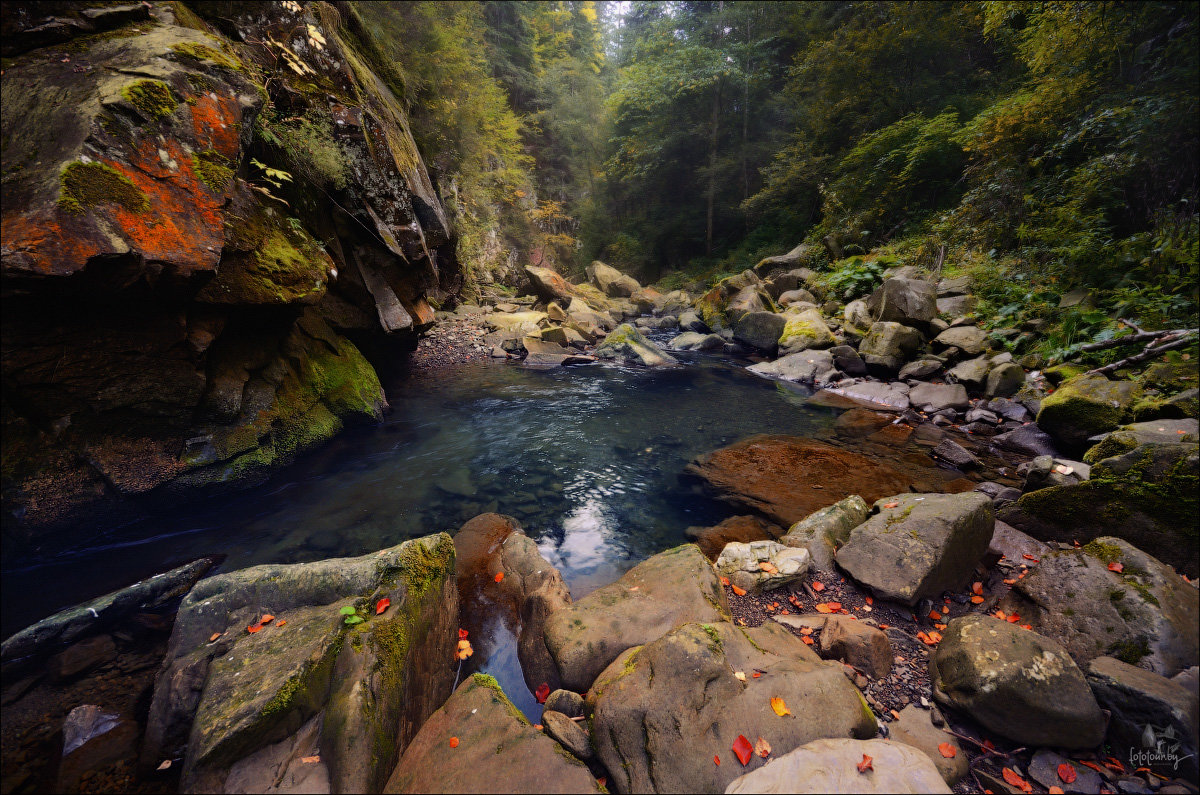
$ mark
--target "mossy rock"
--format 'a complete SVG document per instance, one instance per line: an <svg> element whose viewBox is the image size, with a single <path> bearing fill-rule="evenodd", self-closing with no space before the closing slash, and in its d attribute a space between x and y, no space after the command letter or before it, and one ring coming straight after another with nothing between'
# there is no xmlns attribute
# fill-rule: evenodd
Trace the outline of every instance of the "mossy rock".
<svg viewBox="0 0 1200 795"><path fill-rule="evenodd" d="M143 79L132 82L120 90L121 95L148 121L159 121L171 115L180 104L169 84L159 80Z"/></svg>
<svg viewBox="0 0 1200 795"><path fill-rule="evenodd" d="M1171 444L1200 442L1200 422L1194 419L1175 420L1162 419L1154 421L1141 422L1123 426L1107 435L1084 454L1083 461L1089 464L1095 464L1104 459L1122 455L1144 444Z"/></svg>
<svg viewBox="0 0 1200 795"><path fill-rule="evenodd" d="M1145 387L1158 389L1168 393L1173 393L1200 386L1200 361L1182 361L1178 362L1162 361L1149 365L1139 379Z"/></svg>
<svg viewBox="0 0 1200 795"><path fill-rule="evenodd" d="M1055 392L1044 399L1037 417L1038 427L1049 434L1065 447L1068 453L1077 454L1086 449L1090 437L1115 429L1123 422L1131 419L1133 406L1141 396L1141 386L1131 381L1111 381L1101 375L1089 375L1083 374L1064 381Z"/></svg>
<svg viewBox="0 0 1200 795"><path fill-rule="evenodd" d="M836 344L836 340L819 311L810 309L799 313L785 315L786 321L783 331L778 339L778 346L781 354L792 353L812 349L826 348Z"/></svg>
<svg viewBox="0 0 1200 795"><path fill-rule="evenodd" d="M1081 365L1069 363L1065 363L1046 368L1043 373L1047 381L1052 385L1056 387L1064 381L1085 374L1089 368Z"/></svg>
<svg viewBox="0 0 1200 795"><path fill-rule="evenodd" d="M61 187L57 204L62 211L75 215L81 215L91 207L103 204L113 204L132 212L143 213L149 211L149 201L130 179L111 166L103 163L77 161L67 165L60 177Z"/></svg>

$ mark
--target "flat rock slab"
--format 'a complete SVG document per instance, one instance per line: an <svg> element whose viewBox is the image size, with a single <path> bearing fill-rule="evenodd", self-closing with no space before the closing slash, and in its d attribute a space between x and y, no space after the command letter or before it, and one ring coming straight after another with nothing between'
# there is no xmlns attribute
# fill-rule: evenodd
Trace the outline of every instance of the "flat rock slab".
<svg viewBox="0 0 1200 795"><path fill-rule="evenodd" d="M889 725L889 736L892 740L910 745L922 751L930 758L946 783L952 786L965 776L969 768L969 760L954 736L933 725L930 711L909 703L901 712L897 721ZM940 748L944 744L949 745L955 751L955 755L948 758L942 754Z"/></svg>
<svg viewBox="0 0 1200 795"><path fill-rule="evenodd" d="M950 620L935 653L930 657L930 677L936 701L965 713L988 729L1021 744L1075 748L1093 748L1104 739L1105 719L1082 673L1062 646L1047 637L991 616L971 615Z"/></svg>
<svg viewBox="0 0 1200 795"><path fill-rule="evenodd" d="M872 737L877 730L876 720L860 695L842 673L840 664L823 662L787 630L772 624L746 630L724 621L709 624L687 623L653 642L620 656L597 680L587 699L594 706L593 723L597 753L611 774L610 783L618 792L721 792L747 769L761 769L768 761L753 755L744 769L731 749L741 734L753 744L760 735L770 743L774 754L782 754L812 740L828 737ZM781 698L791 713L780 717L770 705L773 697ZM743 672L746 682L734 675Z"/></svg>
<svg viewBox="0 0 1200 795"><path fill-rule="evenodd" d="M655 555L631 569L616 582L595 591L569 606L554 612L547 618L545 629L546 645L557 666L562 687L577 692L586 692L597 676L624 650L655 640L679 624L691 621L721 621L728 613L725 593L710 563L697 546L688 544Z"/></svg>
<svg viewBox="0 0 1200 795"><path fill-rule="evenodd" d="M769 765L742 775L724 790L729 793L948 793L952 791L945 783L930 759L921 751L909 745L888 740L822 739L808 744L776 759ZM872 768L865 771L857 770L865 755L872 759Z"/></svg>
<svg viewBox="0 0 1200 795"><path fill-rule="evenodd" d="M808 400L815 405L836 408L853 408L858 407L883 411L902 412L910 406L910 396L900 388L905 385L899 384L868 381L843 387L827 387L820 390ZM806 354L793 354L802 356Z"/></svg>
<svg viewBox="0 0 1200 795"><path fill-rule="evenodd" d="M593 793L602 791L588 768L541 731L534 729L503 693L493 678L476 673L467 679L443 705L431 715L405 750L383 790L387 793L542 793L546 792Z"/></svg>
<svg viewBox="0 0 1200 795"><path fill-rule="evenodd" d="M851 531L849 541L836 554L836 563L856 580L880 596L911 606L923 598L935 597L964 583L987 550L993 533L994 513L990 498L978 491L959 494L901 494L875 502L877 514Z"/></svg>
<svg viewBox="0 0 1200 795"><path fill-rule="evenodd" d="M701 478L718 499L759 512L782 526L790 526L818 510L856 493L869 501L909 489L910 480L897 470L862 455L807 438L786 436L755 436L697 458L685 468L687 472Z"/></svg>

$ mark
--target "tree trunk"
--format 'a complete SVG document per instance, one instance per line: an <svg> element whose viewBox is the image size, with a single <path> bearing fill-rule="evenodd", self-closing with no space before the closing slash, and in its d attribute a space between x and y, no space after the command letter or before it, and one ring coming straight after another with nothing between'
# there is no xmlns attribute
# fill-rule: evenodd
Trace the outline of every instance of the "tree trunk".
<svg viewBox="0 0 1200 795"><path fill-rule="evenodd" d="M721 89L721 81L719 77L715 85L710 132L709 168L707 198L706 247L706 256L711 256L713 248L714 207L715 201L717 148Z"/></svg>

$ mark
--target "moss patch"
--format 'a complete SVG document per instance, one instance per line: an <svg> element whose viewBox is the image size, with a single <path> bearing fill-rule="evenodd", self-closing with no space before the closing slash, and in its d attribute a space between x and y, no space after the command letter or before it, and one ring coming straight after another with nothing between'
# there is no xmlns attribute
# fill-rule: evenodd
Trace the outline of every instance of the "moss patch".
<svg viewBox="0 0 1200 795"><path fill-rule="evenodd" d="M219 193L224 191L235 172L229 161L214 150L209 149L192 155L192 162L194 171L203 184L213 191Z"/></svg>
<svg viewBox="0 0 1200 795"><path fill-rule="evenodd" d="M109 165L95 162L87 163L77 161L69 164L64 170L60 178L60 193L57 204L60 209L74 215L82 215L87 208L101 204L114 204L132 212L146 212L149 208L149 202L145 195L125 176Z"/></svg>
<svg viewBox="0 0 1200 795"><path fill-rule="evenodd" d="M179 104L170 87L166 83L157 80L143 79L134 82L124 87L121 91L121 95L128 101L148 120L158 121L172 114Z"/></svg>
<svg viewBox="0 0 1200 795"><path fill-rule="evenodd" d="M244 72L246 67L234 56L220 51L212 47L192 42L173 44L171 50L180 55L199 61L208 61L231 71Z"/></svg>

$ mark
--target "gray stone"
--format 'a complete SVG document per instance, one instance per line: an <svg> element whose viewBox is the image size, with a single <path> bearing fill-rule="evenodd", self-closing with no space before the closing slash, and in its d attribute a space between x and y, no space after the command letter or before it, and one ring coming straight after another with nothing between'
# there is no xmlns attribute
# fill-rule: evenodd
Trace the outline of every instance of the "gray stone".
<svg viewBox="0 0 1200 795"><path fill-rule="evenodd" d="M829 387L820 390L809 399L812 404L840 408L848 408L859 407L883 411L902 412L909 408L910 400L903 384L864 381L843 386ZM801 355L816 354L821 352L807 352Z"/></svg>
<svg viewBox="0 0 1200 795"><path fill-rule="evenodd" d="M954 296L940 297L936 299L936 307L939 315L954 317L971 313L976 309L978 302L975 296L963 295L961 296Z"/></svg>
<svg viewBox="0 0 1200 795"><path fill-rule="evenodd" d="M1000 397L990 400L987 405L988 410L993 412L1006 419L1018 422L1026 422L1032 419L1032 414L1021 404L1007 398Z"/></svg>
<svg viewBox="0 0 1200 795"><path fill-rule="evenodd" d="M597 793L602 791L588 768L545 733L533 728L506 696L492 677L475 673L467 679L446 702L431 715L405 749L382 791L386 793L478 793L491 792L536 793L544 792ZM451 738L457 738L457 744L451 749Z"/></svg>
<svg viewBox="0 0 1200 795"><path fill-rule="evenodd" d="M774 355L786 323L784 316L767 311L748 311L741 316L734 329L734 339L738 342L767 354Z"/></svg>
<svg viewBox="0 0 1200 795"><path fill-rule="evenodd" d="M641 331L629 324L623 324L607 336L595 351L595 358L650 367L676 365L677 361L644 336Z"/></svg>
<svg viewBox="0 0 1200 795"><path fill-rule="evenodd" d="M80 780L85 773L95 772L116 762L135 756L139 730L136 722L92 704L85 704L74 708L67 714L62 727L63 749L57 777L58 792L78 792Z"/></svg>
<svg viewBox="0 0 1200 795"><path fill-rule="evenodd" d="M614 661L597 680L587 699L592 708L597 753L611 775L610 784L619 792L722 792L743 770L763 768L767 761L755 755L743 769L730 749L738 736L769 738L774 754L782 755L814 739L829 737L872 737L876 731L876 721L859 694L842 673L841 664L824 662L788 631L772 622L756 628L739 628L724 620L707 624L687 623ZM781 718L770 707L770 697L782 698L793 715ZM759 680L750 677L754 671L764 672ZM734 675L742 671L745 681Z"/></svg>
<svg viewBox="0 0 1200 795"><path fill-rule="evenodd" d="M907 744L889 740L875 739L865 741L839 738L815 741L773 760L771 764L746 773L731 783L724 792L728 794L771 793L952 793L929 757L921 751ZM873 759L873 769L861 774L857 767L865 756Z"/></svg>
<svg viewBox="0 0 1200 795"><path fill-rule="evenodd" d="M866 301L860 299L849 302L845 308L843 316L845 329L859 336L865 336L869 331L873 323Z"/></svg>
<svg viewBox="0 0 1200 795"><path fill-rule="evenodd" d="M836 339L826 324L819 311L815 309L808 309L794 314L790 313L785 316L785 324L778 338L778 345L781 354L798 352L813 349L828 348L836 344Z"/></svg>
<svg viewBox="0 0 1200 795"><path fill-rule="evenodd" d="M886 635L882 630L848 616L830 615L826 619L820 635L819 653L824 659L835 658L843 661L873 678L884 678L890 673L893 657L891 646Z"/></svg>
<svg viewBox="0 0 1200 795"><path fill-rule="evenodd" d="M859 495L853 495L818 511L791 526L778 542L791 547L803 547L809 551L812 569L829 572L834 570L834 557L837 547L845 543L853 529L867 520L871 509Z"/></svg>
<svg viewBox="0 0 1200 795"><path fill-rule="evenodd" d="M839 345L829 349L829 353L833 356L834 367L850 376L866 376L868 371L865 364L860 357L856 349L848 345Z"/></svg>
<svg viewBox="0 0 1200 795"><path fill-rule="evenodd" d="M920 344L920 334L915 329L897 322L882 321L874 323L859 346L859 354L872 372L888 375L896 373L911 354L915 352Z"/></svg>
<svg viewBox="0 0 1200 795"><path fill-rule="evenodd" d="M876 321L890 321L913 325L921 325L933 319L938 314L934 286L928 282L908 279L891 278L885 280L871 295L867 301L868 310Z"/></svg>
<svg viewBox="0 0 1200 795"><path fill-rule="evenodd" d="M1149 767L1160 774L1172 776L1181 774L1194 782L1200 770L1197 765L1200 704L1196 693L1160 675L1109 657L1098 657L1089 664L1087 678L1101 707L1110 712L1107 740L1117 748L1142 750L1147 729L1166 746L1178 745L1174 759L1148 759Z"/></svg>
<svg viewBox="0 0 1200 795"><path fill-rule="evenodd" d="M548 710L543 712L542 723L547 734L562 745L565 749L581 760L589 760L595 755L587 732L581 725L562 713Z"/></svg>
<svg viewBox="0 0 1200 795"><path fill-rule="evenodd" d="M949 438L942 440L931 452L934 457L946 462L959 469L965 469L979 465L978 459L970 452Z"/></svg>
<svg viewBox="0 0 1200 795"><path fill-rule="evenodd" d="M939 597L943 591L959 587L968 580L975 566L986 552L993 533L994 515L991 500L983 493L969 492L960 494L902 494L877 501L874 506L878 513L851 531L850 539L836 554L836 563L857 581L878 595L912 606L923 598Z"/></svg>
<svg viewBox="0 0 1200 795"><path fill-rule="evenodd" d="M636 566L614 583L600 588L566 608L555 612L548 619L545 630L546 644L557 665L563 687L578 692L586 691L599 673L626 649L652 641L676 625L689 621L719 621L726 608L726 596L708 560L695 544L687 544L651 557Z"/></svg>
<svg viewBox="0 0 1200 795"><path fill-rule="evenodd" d="M562 689L558 689L551 692L544 705L544 711L551 711L561 713L570 718L581 717L584 713L584 701L582 695L574 692Z"/></svg>
<svg viewBox="0 0 1200 795"><path fill-rule="evenodd" d="M726 344L720 336L713 334L706 334L695 332L686 332L673 338L668 344L669 348L677 350L693 350L708 351L721 349Z"/></svg>
<svg viewBox="0 0 1200 795"><path fill-rule="evenodd" d="M1099 773L1048 749L1043 748L1035 752L1028 768L1029 777L1046 788L1056 786L1070 794L1099 795L1104 780ZM1057 772L1061 764L1068 764L1075 772L1075 781L1070 783L1064 782Z"/></svg>
<svg viewBox="0 0 1200 795"><path fill-rule="evenodd" d="M946 408L964 410L970 405L966 390L961 384L928 384L922 383L912 388L909 393L909 401L913 407L928 413L938 412Z"/></svg>
<svg viewBox="0 0 1200 795"><path fill-rule="evenodd" d="M977 407L968 411L965 417L965 422L969 423L980 422L995 425L1000 423L1000 418L989 410Z"/></svg>
<svg viewBox="0 0 1200 795"><path fill-rule="evenodd" d="M964 295L969 293L970 281L970 276L962 276L958 277L941 279L937 284L937 294L939 297Z"/></svg>
<svg viewBox="0 0 1200 795"><path fill-rule="evenodd" d="M701 334L707 334L711 331L696 312L692 310L686 310L679 317L679 323L681 330L693 332Z"/></svg>
<svg viewBox="0 0 1200 795"><path fill-rule="evenodd" d="M752 283L742 288L731 298L725 311L726 316L731 326L735 329L745 315L749 313L765 312L770 313L772 306L770 297L760 283Z"/></svg>
<svg viewBox="0 0 1200 795"><path fill-rule="evenodd" d="M979 390L983 389L990 371L990 365L987 357L980 357L964 361L947 371L947 377L973 390Z"/></svg>
<svg viewBox="0 0 1200 795"><path fill-rule="evenodd" d="M920 750L928 756L946 783L952 786L965 776L969 769L969 760L954 736L933 725L930 711L909 703L899 714L899 718L888 726L890 740L910 745ZM955 755L947 759L939 749L944 743L955 749Z"/></svg>
<svg viewBox="0 0 1200 795"><path fill-rule="evenodd" d="M633 278L599 261L593 261L585 270L588 278L605 296L612 297L629 297L642 288L640 284Z"/></svg>
<svg viewBox="0 0 1200 795"><path fill-rule="evenodd" d="M1169 444L1194 443L1200 440L1200 422L1193 418L1184 419L1163 419L1129 424L1107 434L1088 450L1084 457L1087 462L1094 463L1106 458L1126 453L1143 444Z"/></svg>
<svg viewBox="0 0 1200 795"><path fill-rule="evenodd" d="M1016 394L1025 381L1026 375L1024 369L1016 364L1009 362L1000 364L989 371L985 385L985 393L990 397L1006 397Z"/></svg>
<svg viewBox="0 0 1200 795"><path fill-rule="evenodd" d="M957 347L965 353L973 356L983 353L989 346L989 338L986 332L975 326L964 325L950 328L942 332L934 339L935 343L945 347Z"/></svg>
<svg viewBox="0 0 1200 795"><path fill-rule="evenodd" d="M757 375L813 385L831 382L837 373L830 351L814 350L807 350L788 355L771 362L762 362L745 368Z"/></svg>
<svg viewBox="0 0 1200 795"><path fill-rule="evenodd" d="M1088 446L1090 437L1115 429L1123 422L1131 418L1132 407L1141 394L1140 385L1130 381L1110 381L1102 375L1085 375L1071 378L1061 383L1056 391L1043 400L1037 416L1037 425L1049 434L1071 454L1075 454Z"/></svg>
<svg viewBox="0 0 1200 795"><path fill-rule="evenodd" d="M1025 562L1024 555L1029 555L1038 560L1051 552L1051 547L1001 521L997 520L994 526L993 535L988 552L1013 564L1021 564ZM1004 491L1002 490L991 496L995 499Z"/></svg>
<svg viewBox="0 0 1200 795"><path fill-rule="evenodd" d="M752 592L759 593L786 586L801 579L808 570L810 563L810 557L807 549L788 546L769 540L747 542L733 542L725 545L715 564L717 575L727 577L733 584Z"/></svg>
<svg viewBox="0 0 1200 795"><path fill-rule="evenodd" d="M1027 455L1046 455L1057 456L1058 452L1051 437L1035 425L1027 425L994 437L991 442L1001 448Z"/></svg>
<svg viewBox="0 0 1200 795"><path fill-rule="evenodd" d="M943 368L943 362L937 359L921 359L905 364L900 370L898 376L899 380L916 379L923 379L935 374Z"/></svg>
<svg viewBox="0 0 1200 795"><path fill-rule="evenodd" d="M930 660L930 676L935 699L941 704L964 712L988 729L1021 744L1073 748L1092 748L1101 742L1104 735L1104 717L1082 673L1066 651L1055 641L992 616L970 615L951 620Z"/></svg>
<svg viewBox="0 0 1200 795"><path fill-rule="evenodd" d="M777 298L779 305L786 307L793 304L800 303L808 303L817 306L817 299L807 289L792 289L782 292Z"/></svg>

